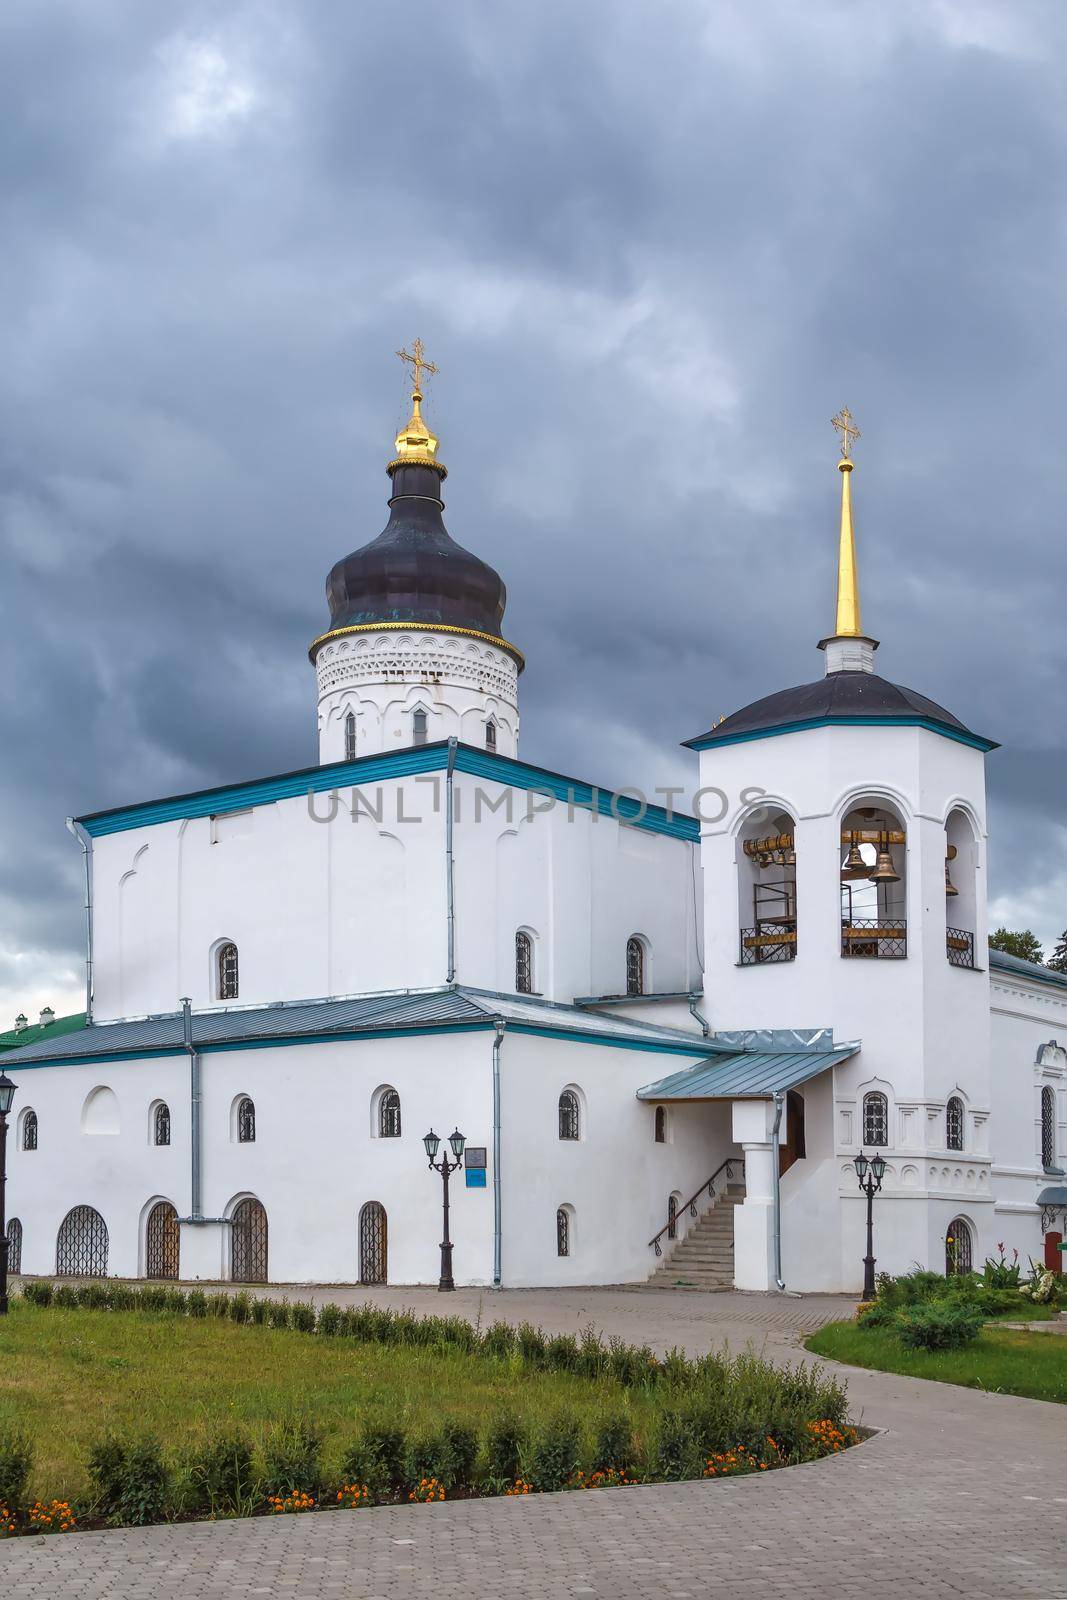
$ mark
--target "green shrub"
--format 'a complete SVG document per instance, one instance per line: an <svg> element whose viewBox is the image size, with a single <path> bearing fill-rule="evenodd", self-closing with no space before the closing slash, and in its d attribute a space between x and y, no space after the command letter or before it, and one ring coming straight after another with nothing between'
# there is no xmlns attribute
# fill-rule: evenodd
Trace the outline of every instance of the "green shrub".
<svg viewBox="0 0 1067 1600"><path fill-rule="evenodd" d="M488 1476L495 1486L502 1487L513 1482L521 1474L523 1457L528 1438L525 1426L519 1419L507 1412L496 1418L489 1427L486 1443L486 1463Z"/></svg>
<svg viewBox="0 0 1067 1600"><path fill-rule="evenodd" d="M454 1419L449 1419L443 1424L442 1432L450 1457L451 1480L446 1486L461 1485L465 1487L473 1487L477 1476L478 1436L474 1428Z"/></svg>
<svg viewBox="0 0 1067 1600"><path fill-rule="evenodd" d="M187 1301L188 1315L193 1318L205 1318L208 1313L208 1299L204 1291L197 1289L189 1290Z"/></svg>
<svg viewBox="0 0 1067 1600"><path fill-rule="evenodd" d="M581 1332L578 1361L576 1370L589 1379L598 1379L606 1372L608 1363L608 1354L599 1333L594 1328L586 1328Z"/></svg>
<svg viewBox="0 0 1067 1600"><path fill-rule="evenodd" d="M53 1303L54 1287L51 1282L30 1282L23 1283L22 1290L23 1298L32 1304L45 1308Z"/></svg>
<svg viewBox="0 0 1067 1600"><path fill-rule="evenodd" d="M288 1328L291 1324L291 1308L289 1302L285 1300L272 1300L269 1307L268 1316L269 1325L273 1328Z"/></svg>
<svg viewBox="0 0 1067 1600"><path fill-rule="evenodd" d="M561 1334L548 1339L545 1350L545 1363L549 1370L572 1372L577 1369L579 1362L579 1346L575 1335Z"/></svg>
<svg viewBox="0 0 1067 1600"><path fill-rule="evenodd" d="M392 1424L372 1422L364 1425L359 1441L345 1455L342 1462L342 1474L346 1482L367 1482L377 1493L397 1491L405 1481L406 1439L403 1428Z"/></svg>
<svg viewBox="0 0 1067 1600"><path fill-rule="evenodd" d="M307 1333L314 1333L316 1326L316 1310L313 1304L302 1302L294 1302L291 1308L291 1325L295 1330Z"/></svg>
<svg viewBox="0 0 1067 1600"><path fill-rule="evenodd" d="M341 1307L329 1302L321 1307L318 1317L318 1332L327 1337L335 1336L340 1332L342 1321Z"/></svg>
<svg viewBox="0 0 1067 1600"><path fill-rule="evenodd" d="M230 1300L229 1309L230 1320L239 1324L247 1323L250 1319L251 1313L251 1297L248 1291L242 1290L233 1295Z"/></svg>
<svg viewBox="0 0 1067 1600"><path fill-rule="evenodd" d="M107 1305L114 1311L134 1310L139 1308L139 1296L137 1291L127 1284L113 1283L107 1287Z"/></svg>
<svg viewBox="0 0 1067 1600"><path fill-rule="evenodd" d="M137 1526L166 1521L170 1507L172 1485L170 1472L163 1458L158 1442L151 1437L130 1441L108 1436L94 1445L90 1450L88 1466L95 1508L101 1517L113 1526Z"/></svg>
<svg viewBox="0 0 1067 1600"><path fill-rule="evenodd" d="M168 1289L162 1285L148 1285L139 1291L137 1298L137 1310L156 1313L165 1312L168 1308Z"/></svg>
<svg viewBox="0 0 1067 1600"><path fill-rule="evenodd" d="M540 1367L544 1365L546 1342L543 1332L524 1321L519 1327L516 1334L518 1350L523 1362L532 1367Z"/></svg>
<svg viewBox="0 0 1067 1600"><path fill-rule="evenodd" d="M230 1298L228 1294L221 1292L214 1292L208 1298L209 1315L218 1319L228 1319L230 1312Z"/></svg>
<svg viewBox="0 0 1067 1600"><path fill-rule="evenodd" d="M183 1290L169 1286L165 1291L166 1304L165 1309L170 1315L184 1315L188 1309L188 1302L186 1294Z"/></svg>
<svg viewBox="0 0 1067 1600"><path fill-rule="evenodd" d="M671 1406L660 1413L655 1452L656 1477L671 1481L701 1476L702 1469L700 1444L695 1434L692 1413Z"/></svg>
<svg viewBox="0 0 1067 1600"><path fill-rule="evenodd" d="M998 1244L998 1258L987 1257L983 1267L983 1282L988 1289L1001 1289L1018 1290L1021 1278L1021 1269L1019 1263L1019 1253L1016 1248L1013 1252L1013 1259L1009 1262L1006 1257L1003 1244Z"/></svg>
<svg viewBox="0 0 1067 1600"><path fill-rule="evenodd" d="M264 1298L257 1297L251 1301L250 1312L250 1321L256 1325L264 1325L268 1320L271 1301Z"/></svg>
<svg viewBox="0 0 1067 1600"><path fill-rule="evenodd" d="M866 1329L872 1329L890 1326L895 1323L898 1313L898 1308L879 1299L866 1305L857 1315L855 1320L858 1327Z"/></svg>
<svg viewBox="0 0 1067 1600"><path fill-rule="evenodd" d="M946 1303L932 1303L924 1305L916 1305L900 1313L897 1328L899 1339L908 1348L934 1350L957 1349L973 1341L980 1331L983 1320L982 1312L971 1307Z"/></svg>
<svg viewBox="0 0 1067 1600"><path fill-rule="evenodd" d="M55 1285L53 1296L53 1305L66 1309L77 1309L79 1302L79 1291L74 1285L66 1284Z"/></svg>
<svg viewBox="0 0 1067 1600"><path fill-rule="evenodd" d="M26 1489L34 1458L33 1446L25 1435L17 1429L6 1428L0 1432L0 1503L13 1512L25 1504Z"/></svg>
<svg viewBox="0 0 1067 1600"><path fill-rule="evenodd" d="M560 1490L572 1479L580 1465L581 1434L578 1421L572 1412L561 1411L552 1416L535 1438L530 1454L529 1475L535 1488L544 1491Z"/></svg>
<svg viewBox="0 0 1067 1600"><path fill-rule="evenodd" d="M659 1371L659 1365L649 1346L637 1347L626 1344L623 1340L613 1336L609 1341L607 1355L607 1371L617 1382L627 1387L645 1386L655 1381Z"/></svg>
<svg viewBox="0 0 1067 1600"><path fill-rule="evenodd" d="M482 1352L490 1357L510 1357L516 1348L517 1340L515 1330L508 1324L501 1322L495 1322L487 1329L482 1340Z"/></svg>
<svg viewBox="0 0 1067 1600"><path fill-rule="evenodd" d="M601 1418L596 1430L592 1462L593 1469L601 1471L632 1471L636 1458L636 1450L631 1420L625 1412L610 1412Z"/></svg>
<svg viewBox="0 0 1067 1600"><path fill-rule="evenodd" d="M298 1418L279 1423L269 1431L264 1446L264 1486L267 1493L283 1496L299 1491L314 1495L318 1493L322 1478L321 1465L322 1434L309 1420Z"/></svg>
<svg viewBox="0 0 1067 1600"><path fill-rule="evenodd" d="M454 1482L454 1461L449 1443L442 1430L415 1436L409 1443L405 1466L405 1478L408 1489L417 1487L422 1480L433 1478L446 1489L450 1489Z"/></svg>
<svg viewBox="0 0 1067 1600"><path fill-rule="evenodd" d="M100 1310L107 1309L109 1304L109 1294L108 1287L104 1282L92 1281L78 1287L76 1291L78 1305L84 1309Z"/></svg>
<svg viewBox="0 0 1067 1600"><path fill-rule="evenodd" d="M251 1447L247 1439L239 1434L231 1434L212 1441L190 1457L187 1468L187 1476L190 1490L188 1510L210 1514L247 1512L259 1497Z"/></svg>

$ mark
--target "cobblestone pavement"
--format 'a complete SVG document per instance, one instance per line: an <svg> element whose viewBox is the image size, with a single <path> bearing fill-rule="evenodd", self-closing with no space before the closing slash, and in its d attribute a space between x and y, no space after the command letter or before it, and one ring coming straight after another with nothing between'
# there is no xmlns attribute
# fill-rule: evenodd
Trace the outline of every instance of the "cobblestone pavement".
<svg viewBox="0 0 1067 1600"><path fill-rule="evenodd" d="M885 1431L843 1456L758 1477L502 1500L474 1501L12 1541L0 1547L0 1590L5 1600L152 1600L283 1596L290 1600L472 1600L703 1598L712 1587L736 1600L796 1600L860 1592L865 1597L1067 1600L1067 1411L1050 1404L848 1369L854 1417ZM606 1332L692 1351L751 1342L777 1360L797 1359L799 1340L849 1303L822 1297L788 1300L754 1295L607 1290L458 1292L448 1309L517 1321L528 1318L558 1332L591 1322ZM431 1291L375 1291L372 1298L424 1309L441 1305ZM355 1298L359 1295L323 1290L319 1299Z"/></svg>

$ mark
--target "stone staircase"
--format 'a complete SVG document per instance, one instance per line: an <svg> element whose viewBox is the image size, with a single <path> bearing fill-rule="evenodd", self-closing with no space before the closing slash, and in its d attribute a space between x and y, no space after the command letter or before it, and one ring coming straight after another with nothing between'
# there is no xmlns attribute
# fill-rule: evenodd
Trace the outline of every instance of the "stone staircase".
<svg viewBox="0 0 1067 1600"><path fill-rule="evenodd" d="M734 1208L745 1199L745 1187L740 1184L732 1184L717 1196L713 1205L695 1221L687 1218L689 1225L683 1237L671 1245L664 1238L665 1255L649 1279L649 1287L688 1289L726 1289L734 1287L734 1246L733 1242Z"/></svg>

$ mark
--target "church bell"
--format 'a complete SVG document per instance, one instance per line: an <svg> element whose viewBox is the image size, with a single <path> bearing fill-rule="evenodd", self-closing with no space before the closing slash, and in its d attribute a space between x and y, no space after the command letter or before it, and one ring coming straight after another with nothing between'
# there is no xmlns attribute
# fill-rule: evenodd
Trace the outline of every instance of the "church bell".
<svg viewBox="0 0 1067 1600"><path fill-rule="evenodd" d="M950 877L949 864L948 858L946 859L945 866L945 893L947 897L957 896L959 892L953 884Z"/></svg>
<svg viewBox="0 0 1067 1600"><path fill-rule="evenodd" d="M856 878L867 878L869 870L854 835L852 835L851 844L842 871L842 877L847 879Z"/></svg>
<svg viewBox="0 0 1067 1600"><path fill-rule="evenodd" d="M869 881L876 884L881 883L900 882L900 874L896 871L887 840L883 839L880 845L875 866L870 875Z"/></svg>

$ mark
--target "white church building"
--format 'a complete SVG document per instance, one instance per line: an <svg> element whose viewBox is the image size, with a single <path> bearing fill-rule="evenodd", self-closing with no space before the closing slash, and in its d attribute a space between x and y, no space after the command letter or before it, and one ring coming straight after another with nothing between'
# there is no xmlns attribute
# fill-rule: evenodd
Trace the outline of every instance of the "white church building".
<svg viewBox="0 0 1067 1600"><path fill-rule="evenodd" d="M85 815L69 823L84 853L87 912L87 1018L66 1032L47 1017L0 1060L17 1087L7 1170L12 1268L21 1272L296 1283L437 1281L443 1184L428 1167L422 1136L462 1130L467 1149L449 1188L456 1283L513 1286L656 1282L753 1290L854 1291L862 1284L866 1210L853 1163L860 1151L887 1163L874 1208L878 1270L977 1265L1000 1245L1058 1263L1067 1197L1067 977L987 950L985 758L996 747L929 698L879 676L860 615L851 504L851 421L843 412L838 616L816 679L751 704L688 742L695 754L692 792L618 793L518 758L521 652L504 635L505 589L500 576L446 533L438 442L421 415L422 347L416 343L413 415L395 443L387 528L329 573L329 627L310 645L318 696L319 766Z"/></svg>

